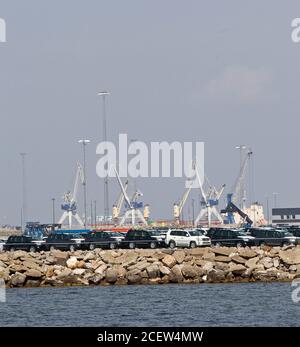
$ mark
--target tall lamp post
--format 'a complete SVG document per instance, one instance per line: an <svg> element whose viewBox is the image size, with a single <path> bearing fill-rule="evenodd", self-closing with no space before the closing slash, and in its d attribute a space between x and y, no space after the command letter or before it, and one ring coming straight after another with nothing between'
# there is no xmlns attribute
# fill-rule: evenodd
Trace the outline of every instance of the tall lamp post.
<svg viewBox="0 0 300 347"><path fill-rule="evenodd" d="M26 181L26 168L25 161L27 153L24 152L20 153L20 154L22 162L22 208L21 227L24 232L27 220L27 200Z"/></svg>
<svg viewBox="0 0 300 347"><path fill-rule="evenodd" d="M274 208L278 207L277 206L277 202L278 194L277 192L273 192L274 202Z"/></svg>
<svg viewBox="0 0 300 347"><path fill-rule="evenodd" d="M55 214L55 198L50 199L52 200L52 219L54 225L55 223L55 219L56 221Z"/></svg>
<svg viewBox="0 0 300 347"><path fill-rule="evenodd" d="M244 187L244 179L241 183L241 194L239 198L241 200L239 201L240 205L239 207L243 209L244 207L244 194L245 196ZM238 146L234 147L240 151L240 171L242 170L243 152L247 147L244 145L236 145Z"/></svg>
<svg viewBox="0 0 300 347"><path fill-rule="evenodd" d="M137 192L137 177L135 177L133 178L134 182L134 192ZM134 143L139 141L136 139L130 139L130 143Z"/></svg>
<svg viewBox="0 0 300 347"><path fill-rule="evenodd" d="M192 221L194 227L195 221L195 214L194 201L194 197L192 200Z"/></svg>
<svg viewBox="0 0 300 347"><path fill-rule="evenodd" d="M86 171L86 144L87 146L90 142L91 141L86 139L82 139L77 142L81 144L82 144L83 152L83 184L82 182L84 193L84 222L85 230L87 227L87 189L86 184L87 186Z"/></svg>
<svg viewBox="0 0 300 347"><path fill-rule="evenodd" d="M270 223L270 217L269 202L269 198L270 197L266 196L266 206L267 212L266 210L267 214L267 216L268 226Z"/></svg>
<svg viewBox="0 0 300 347"><path fill-rule="evenodd" d="M105 90L105 91L98 92L98 94L97 95L102 97L103 101L103 141L106 142L107 140L107 127L106 108L106 96L110 95L110 92ZM108 178L108 174L104 179L104 220L108 220L107 219L109 215L109 195Z"/></svg>

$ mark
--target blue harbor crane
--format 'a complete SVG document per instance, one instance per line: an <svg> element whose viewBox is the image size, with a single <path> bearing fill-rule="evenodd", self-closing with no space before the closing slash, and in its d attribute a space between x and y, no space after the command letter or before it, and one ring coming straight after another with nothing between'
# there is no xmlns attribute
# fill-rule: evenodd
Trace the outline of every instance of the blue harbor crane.
<svg viewBox="0 0 300 347"><path fill-rule="evenodd" d="M243 189L243 183L245 178L246 170L250 160L253 153L251 149L249 149L245 156L245 157L240 168L240 170L230 194L229 192L227 195L227 205L226 209L222 210L222 213L227 213L227 218L225 221L226 224L235 224L234 213L238 213L244 221L248 224L252 222L248 216L242 211L245 200L245 193ZM242 201L242 206L238 207L238 200Z"/></svg>
<svg viewBox="0 0 300 347"><path fill-rule="evenodd" d="M64 211L59 221L59 224L63 224L67 219L69 229L72 229L72 219L74 218L81 227L84 225L84 224L81 218L78 213L77 198L77 194L80 180L83 185L84 181L84 172L82 167L80 163L78 162L73 192L68 191L68 192L64 194L63 199L63 203L60 208Z"/></svg>

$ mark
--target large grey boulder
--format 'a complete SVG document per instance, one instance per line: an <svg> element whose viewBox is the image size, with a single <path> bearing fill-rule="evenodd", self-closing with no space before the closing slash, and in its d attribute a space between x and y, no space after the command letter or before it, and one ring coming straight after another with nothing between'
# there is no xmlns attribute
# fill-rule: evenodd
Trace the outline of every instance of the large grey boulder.
<svg viewBox="0 0 300 347"><path fill-rule="evenodd" d="M183 250L176 250L172 255L176 260L177 263L180 264L183 262L186 256L186 252Z"/></svg>
<svg viewBox="0 0 300 347"><path fill-rule="evenodd" d="M181 269L179 265L174 265L171 270L170 274L169 275L170 282L178 283L183 281L183 277Z"/></svg>
<svg viewBox="0 0 300 347"><path fill-rule="evenodd" d="M15 274L11 276L11 284L14 286L20 287L24 284L26 279L26 275L25 275L21 273L16 272Z"/></svg>
<svg viewBox="0 0 300 347"><path fill-rule="evenodd" d="M241 275L245 272L246 268L244 265L240 264L231 264L229 268L229 272L230 272L235 275Z"/></svg>
<svg viewBox="0 0 300 347"><path fill-rule="evenodd" d="M197 277L198 273L196 267L197 266L187 265L183 265L183 268L182 266L181 271L184 276L184 277L189 278L193 278Z"/></svg>
<svg viewBox="0 0 300 347"><path fill-rule="evenodd" d="M149 266L146 269L147 273L150 279L151 278L155 278L159 277L160 273L159 267L155 264L153 264Z"/></svg>
<svg viewBox="0 0 300 347"><path fill-rule="evenodd" d="M282 251L284 250L279 251L279 256L281 260L285 263L289 265L295 265L300 264L300 248L298 247L297 247L290 250Z"/></svg>
<svg viewBox="0 0 300 347"><path fill-rule="evenodd" d="M43 277L43 273L40 271L36 269L28 269L25 274L28 277L37 279Z"/></svg>
<svg viewBox="0 0 300 347"><path fill-rule="evenodd" d="M173 268L174 266L177 262L175 258L171 255L167 255L162 259L162 263L166 266L170 268Z"/></svg>
<svg viewBox="0 0 300 347"><path fill-rule="evenodd" d="M217 283L225 280L225 275L224 271L215 269L211 269L207 274L207 281L215 283L213 282L216 282Z"/></svg>
<svg viewBox="0 0 300 347"><path fill-rule="evenodd" d="M241 257L248 259L256 257L257 255L256 251L252 249L248 248L239 248L238 252Z"/></svg>

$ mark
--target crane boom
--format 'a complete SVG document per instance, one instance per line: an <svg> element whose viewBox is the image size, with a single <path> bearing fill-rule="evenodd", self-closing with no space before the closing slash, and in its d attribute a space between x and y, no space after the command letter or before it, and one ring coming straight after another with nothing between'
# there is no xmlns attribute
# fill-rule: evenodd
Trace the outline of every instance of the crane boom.
<svg viewBox="0 0 300 347"><path fill-rule="evenodd" d="M116 174L117 178L119 184L125 200L129 207L133 209L132 204L128 196L124 187L117 171L115 167L114 170Z"/></svg>
<svg viewBox="0 0 300 347"><path fill-rule="evenodd" d="M232 202L235 204L237 204L238 197L241 195L242 182L243 182L245 175L247 166L253 152L250 149L245 157L239 172L239 174L235 182L234 186L232 190Z"/></svg>
<svg viewBox="0 0 300 347"><path fill-rule="evenodd" d="M78 189L79 181L80 178L81 182L82 184L85 180L83 170L81 165L78 161L77 163L77 170L75 180L73 192L71 201L73 202L76 201Z"/></svg>
<svg viewBox="0 0 300 347"><path fill-rule="evenodd" d="M191 185L189 188L188 187L184 194L178 205L178 208L180 215L186 202L191 191L192 187Z"/></svg>
<svg viewBox="0 0 300 347"><path fill-rule="evenodd" d="M218 192L216 192L216 200L219 200L223 193L226 185L224 183Z"/></svg>
<svg viewBox="0 0 300 347"><path fill-rule="evenodd" d="M124 202L124 196L122 191L121 193L118 200L116 204L116 206L118 210L119 211L120 211ZM124 189L126 193L127 192L128 184L128 179L125 183Z"/></svg>
<svg viewBox="0 0 300 347"><path fill-rule="evenodd" d="M198 182L200 188L201 194L203 198L206 205L208 204L206 195L203 188L203 184L202 184L201 180L197 166L197 165L196 161L194 164L194 168Z"/></svg>

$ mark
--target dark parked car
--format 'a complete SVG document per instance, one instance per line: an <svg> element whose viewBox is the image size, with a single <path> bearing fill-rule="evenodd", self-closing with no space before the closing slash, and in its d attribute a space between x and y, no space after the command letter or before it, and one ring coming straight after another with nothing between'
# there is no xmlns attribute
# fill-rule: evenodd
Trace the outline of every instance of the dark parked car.
<svg viewBox="0 0 300 347"><path fill-rule="evenodd" d="M159 244L159 245L164 246L165 246L165 242L166 234L162 234L160 230L152 229L148 229L150 230L147 230L150 235L151 236L158 240Z"/></svg>
<svg viewBox="0 0 300 347"><path fill-rule="evenodd" d="M35 252L35 251L43 249L45 242L44 240L39 240L31 238L33 237L23 235L21 236L9 236L9 237L3 247L4 250L14 251L17 250L25 250L31 252Z"/></svg>
<svg viewBox="0 0 300 347"><path fill-rule="evenodd" d="M83 235L84 239L83 246L83 248L86 248L92 250L96 248L106 248L115 249L118 245L118 240L111 235L110 233L103 231L94 231L96 232L91 232Z"/></svg>
<svg viewBox="0 0 300 347"><path fill-rule="evenodd" d="M258 245L282 246L286 245L295 244L297 239L296 238L293 234L285 230L270 228L251 228L247 231L254 237L255 237L255 244Z"/></svg>
<svg viewBox="0 0 300 347"><path fill-rule="evenodd" d="M218 247L221 246L234 246L238 247L249 246L254 245L254 237L249 235L243 230L237 229L216 228L212 228L208 230L207 234L211 239L212 246L213 245Z"/></svg>
<svg viewBox="0 0 300 347"><path fill-rule="evenodd" d="M159 240L155 237L151 235L148 231L144 230L129 230L126 234L126 235L123 241L122 240L121 246L133 249L137 247L152 248L152 249L157 248L159 244Z"/></svg>
<svg viewBox="0 0 300 347"><path fill-rule="evenodd" d="M105 232L107 234L112 238L117 241L118 244L120 244L125 237L126 234L122 232L112 231L104 231L106 230L102 231Z"/></svg>
<svg viewBox="0 0 300 347"><path fill-rule="evenodd" d="M287 227L286 230L291 233L291 234L297 238L297 242L299 245L300 241L300 227L296 226L289 226L291 227Z"/></svg>
<svg viewBox="0 0 300 347"><path fill-rule="evenodd" d="M46 239L46 241L45 246L46 250L55 250L53 249L66 250L74 251L77 249L81 248L81 245L83 241L84 243L84 239L80 234L62 233L57 233L59 234L53 233L55 234L50 234Z"/></svg>

